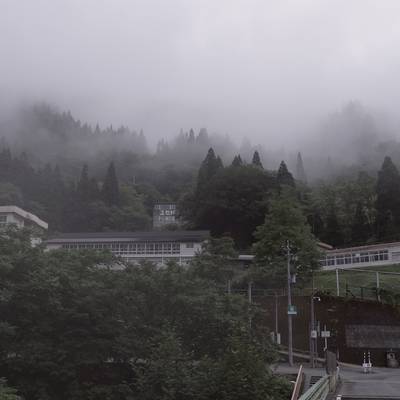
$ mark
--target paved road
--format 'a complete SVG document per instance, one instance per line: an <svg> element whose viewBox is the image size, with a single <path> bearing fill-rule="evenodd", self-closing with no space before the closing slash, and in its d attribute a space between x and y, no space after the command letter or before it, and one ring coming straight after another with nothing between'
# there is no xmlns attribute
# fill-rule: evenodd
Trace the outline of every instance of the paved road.
<svg viewBox="0 0 400 400"><path fill-rule="evenodd" d="M373 368L372 373L368 374L363 373L361 366L342 365L340 368L341 384L336 394L341 394L344 398L348 397L362 399L377 399L381 398L394 399L400 399L400 369L378 368ZM285 374L295 374L300 366L290 367L286 364L280 364L273 367L276 373ZM321 376L325 374L325 370L322 368L311 369L306 364L302 366L304 371L307 375Z"/></svg>
<svg viewBox="0 0 400 400"><path fill-rule="evenodd" d="M380 368L373 368L372 373L368 374L364 374L361 369L361 367L342 367L340 373L342 382L337 393L345 397L357 396L359 398L381 398L400 399L400 369Z"/></svg>

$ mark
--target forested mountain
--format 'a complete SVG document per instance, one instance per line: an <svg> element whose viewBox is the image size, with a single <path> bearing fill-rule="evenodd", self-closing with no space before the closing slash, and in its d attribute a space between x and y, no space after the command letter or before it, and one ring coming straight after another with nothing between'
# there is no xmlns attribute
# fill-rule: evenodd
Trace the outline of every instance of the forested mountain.
<svg viewBox="0 0 400 400"><path fill-rule="evenodd" d="M359 145L361 156L352 163L338 167L340 156L331 152L336 146L331 140L325 167L326 176L318 180L313 179L317 156L313 158L297 153L286 162L279 160L271 169L271 159L266 159L266 153L245 141L239 149L228 137L208 133L206 129L182 131L173 139L160 141L155 152L149 149L143 132L138 133L127 128L94 128L73 118L70 113L60 113L45 105L38 105L23 111L18 122L1 124L0 165L0 203L19 205L35 213L49 222L51 231L81 231L150 229L153 204L157 201L177 201L187 227L210 229L214 235L230 234L240 249L249 249L254 240L254 232L264 221L271 197L283 186L293 187L313 232L319 239L337 246L400 238L398 194L399 180L396 164L400 161L400 143L377 142L377 126L362 108L351 105L332 117L333 123L327 123L324 129L332 136L337 128L338 136L345 135L348 143L355 140ZM365 144L361 137L370 138ZM377 173L384 159L382 169Z"/></svg>

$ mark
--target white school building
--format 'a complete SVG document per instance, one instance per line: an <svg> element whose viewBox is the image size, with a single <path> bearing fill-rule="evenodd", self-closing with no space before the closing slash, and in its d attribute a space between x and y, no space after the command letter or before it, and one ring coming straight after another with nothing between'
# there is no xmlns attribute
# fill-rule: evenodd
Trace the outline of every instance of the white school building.
<svg viewBox="0 0 400 400"><path fill-rule="evenodd" d="M209 236L209 231L143 231L139 232L106 232L84 233L63 233L46 241L46 246L47 250L65 249L70 250L81 249L108 250L116 256L120 257L125 261L131 262L150 261L162 265L171 260L175 261L182 265L188 263L195 255L201 251L202 245Z"/></svg>
<svg viewBox="0 0 400 400"><path fill-rule="evenodd" d="M35 215L17 206L13 205L8 205L4 206L0 206L0 227L4 227L8 225L14 225L19 228L31 227L40 231L46 231L48 228L48 224L39 218Z"/></svg>
<svg viewBox="0 0 400 400"><path fill-rule="evenodd" d="M400 242L393 242L391 243L384 243L338 249L328 249L324 251L324 255L320 262L323 270L346 269L372 267L377 267L395 264L400 264Z"/></svg>

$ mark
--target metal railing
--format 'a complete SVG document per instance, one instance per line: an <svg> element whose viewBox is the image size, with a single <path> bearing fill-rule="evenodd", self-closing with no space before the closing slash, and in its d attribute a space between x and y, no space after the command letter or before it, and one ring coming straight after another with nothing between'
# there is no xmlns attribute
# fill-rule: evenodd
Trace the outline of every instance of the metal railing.
<svg viewBox="0 0 400 400"><path fill-rule="evenodd" d="M329 375L326 375L320 379L304 393L299 398L299 400L325 400L327 397L330 391L330 379Z"/></svg>
<svg viewBox="0 0 400 400"><path fill-rule="evenodd" d="M299 396L299 395L303 381L303 373L302 369L303 369L302 365L300 365L296 380L294 386L292 394L291 400L298 400Z"/></svg>

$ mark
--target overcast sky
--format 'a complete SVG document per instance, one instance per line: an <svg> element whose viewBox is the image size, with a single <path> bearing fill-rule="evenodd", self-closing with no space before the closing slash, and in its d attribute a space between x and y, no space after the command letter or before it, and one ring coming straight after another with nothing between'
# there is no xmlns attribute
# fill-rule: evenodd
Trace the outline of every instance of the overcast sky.
<svg viewBox="0 0 400 400"><path fill-rule="evenodd" d="M0 94L10 102L23 99L37 99L56 103L62 109L68 109L79 118L94 123L119 125L124 124L137 129L142 128L151 137L170 136L182 129L207 127L211 131L231 134L236 137L246 135L256 142L281 144L310 128L321 116L339 109L348 100L358 99L367 106L396 113L400 102L400 0L296 0L290 1L242 0L0 0Z"/></svg>

